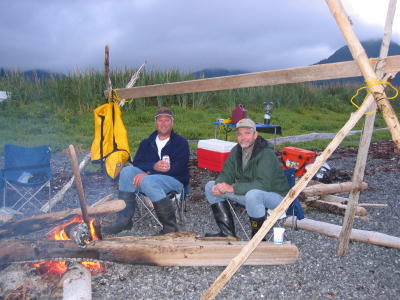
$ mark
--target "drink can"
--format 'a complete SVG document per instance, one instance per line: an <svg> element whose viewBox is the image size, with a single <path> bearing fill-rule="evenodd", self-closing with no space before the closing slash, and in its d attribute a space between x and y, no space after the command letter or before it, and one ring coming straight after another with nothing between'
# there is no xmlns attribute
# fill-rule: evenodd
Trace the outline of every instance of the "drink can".
<svg viewBox="0 0 400 300"><path fill-rule="evenodd" d="M170 164L170 157L168 155L164 155L162 158L163 161L169 164Z"/></svg>

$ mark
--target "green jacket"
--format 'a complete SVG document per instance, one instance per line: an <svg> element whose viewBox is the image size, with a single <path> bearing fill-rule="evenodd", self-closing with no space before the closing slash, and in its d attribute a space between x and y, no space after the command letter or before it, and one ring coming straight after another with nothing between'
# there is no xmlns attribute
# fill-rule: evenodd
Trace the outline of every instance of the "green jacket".
<svg viewBox="0 0 400 300"><path fill-rule="evenodd" d="M234 194L239 195L244 195L250 190L257 189L269 192L274 192L279 194L285 196L290 188L289 187L286 177L283 172L282 166L275 154L272 145L262 137L258 136L255 142L252 154L245 170L242 170L242 149L239 144L238 144L232 149L228 158L223 165L223 170L217 178L216 183L224 182L233 185L234 189Z"/></svg>

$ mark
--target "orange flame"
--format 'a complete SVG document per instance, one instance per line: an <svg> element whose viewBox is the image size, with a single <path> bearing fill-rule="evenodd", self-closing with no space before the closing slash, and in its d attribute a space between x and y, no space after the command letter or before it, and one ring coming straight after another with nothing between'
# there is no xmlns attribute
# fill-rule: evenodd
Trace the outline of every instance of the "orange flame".
<svg viewBox="0 0 400 300"><path fill-rule="evenodd" d="M43 273L59 274L61 275L67 271L66 261L55 261L48 260L33 264L33 266L37 268L41 274L45 274ZM83 221L81 216L76 216L68 222L58 227L48 239L61 240L71 240L66 233L64 229L67 226L73 223L78 223ZM102 263L96 262L85 261L80 263L87 268L88 268L92 275L97 274L103 271L104 267ZM97 240L99 239L96 233L94 225L94 218L89 223L89 229L93 240Z"/></svg>

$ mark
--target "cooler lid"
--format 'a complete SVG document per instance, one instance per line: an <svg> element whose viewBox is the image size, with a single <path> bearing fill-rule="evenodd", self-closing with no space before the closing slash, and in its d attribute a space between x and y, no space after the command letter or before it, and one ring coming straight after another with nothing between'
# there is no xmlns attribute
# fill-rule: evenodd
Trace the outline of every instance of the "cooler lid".
<svg viewBox="0 0 400 300"><path fill-rule="evenodd" d="M206 140L199 140L198 144L198 148L219 152L230 152L231 150L237 143L216 139L208 139Z"/></svg>

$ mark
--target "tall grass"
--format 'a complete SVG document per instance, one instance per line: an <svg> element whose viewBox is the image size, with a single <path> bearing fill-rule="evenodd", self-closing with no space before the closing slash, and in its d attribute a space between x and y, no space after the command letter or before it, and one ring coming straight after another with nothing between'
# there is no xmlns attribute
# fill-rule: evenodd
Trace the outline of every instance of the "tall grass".
<svg viewBox="0 0 400 300"><path fill-rule="evenodd" d="M348 101L355 90L355 86L334 84L326 85L300 84L286 84L274 86L246 88L222 91L185 94L181 95L161 96L153 98L135 99L125 106L125 110L140 110L147 106L175 105L184 108L199 108L204 107L223 108L228 111L232 109L239 103L245 104L249 108L259 108L266 99L274 101L276 107L286 107L294 109L305 107L319 107L337 111L350 110ZM90 112L98 105L105 102L105 98L103 94L105 87L103 73L93 70L82 71L77 70L61 78L40 79L36 77L32 79L26 79L19 72L15 72L8 76L0 78L0 90L5 90L12 93L13 105L24 105L34 102L45 103L52 112L84 113ZM172 70L167 72L145 71L140 77L136 86L182 81L195 79L190 74ZM112 71L110 75L114 87L123 88L135 70L126 68L118 71Z"/></svg>
<svg viewBox="0 0 400 300"><path fill-rule="evenodd" d="M356 90L356 86L349 84L330 84L326 85L306 84L287 84L275 86L247 88L222 91L185 94L132 100L123 107L125 125L128 129L130 142L135 145L155 128L153 114L156 106L172 106L177 116L176 130L189 139L211 138L214 128L211 124L215 119L230 116L232 110L239 102L247 108L249 117L259 122L263 122L263 108L262 103L266 100L273 100L275 107L272 116L272 123L282 125L284 136L312 132L333 132L341 127L355 108L349 104L349 100ZM51 143L55 149L61 149L72 142L80 144L88 150L93 136L93 123L92 110L106 101L103 92L105 88L103 73L93 70L77 71L62 77L43 79L36 77L29 79L16 72L0 78L0 90L11 91L11 100L0 103L0 139L2 143L36 144ZM182 81L194 79L191 74L171 70L166 72L146 71L140 77L136 86ZM114 88L124 87L135 70L125 69L110 73ZM398 114L400 110L399 100L391 102ZM378 127L386 126L381 116L376 123Z"/></svg>

